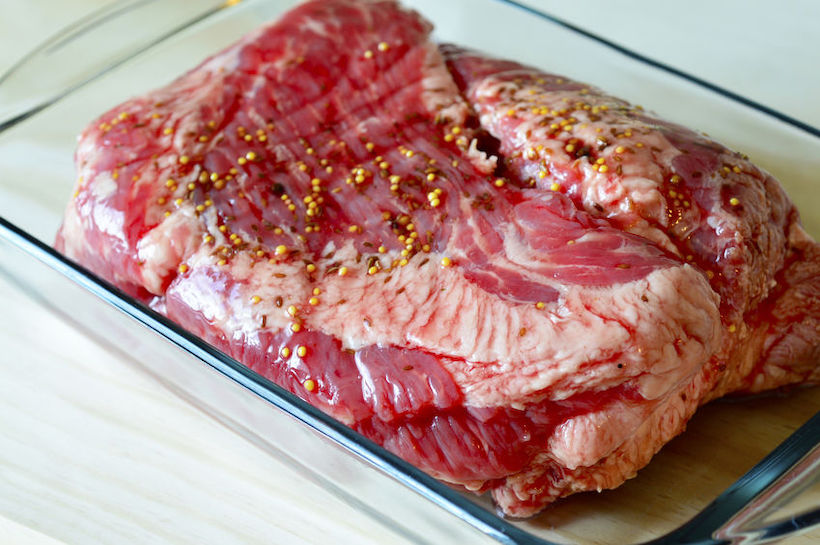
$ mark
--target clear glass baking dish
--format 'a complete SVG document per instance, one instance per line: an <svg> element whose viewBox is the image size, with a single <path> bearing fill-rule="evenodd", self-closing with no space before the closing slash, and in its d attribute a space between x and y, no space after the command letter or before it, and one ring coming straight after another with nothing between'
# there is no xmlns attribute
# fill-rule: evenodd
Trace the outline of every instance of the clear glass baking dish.
<svg viewBox="0 0 820 545"><path fill-rule="evenodd" d="M671 443L639 477L614 492L580 495L563 501L532 521L502 521L485 500L454 492L213 349L49 249L72 186L74 137L93 116L133 95L169 80L297 2L268 0L229 2L127 1L116 10L102 10L31 58L40 64L21 65L12 77L0 82L0 269L24 290L62 312L101 340L130 352L150 374L227 425L415 543L631 543L658 538L657 543L717 543L710 535L721 526L727 531L762 537L753 529L772 525L787 513L804 513L786 524L816 522L820 490L809 488L792 509L763 520L747 510L726 530L726 523L745 502L785 468L801 461L804 474L818 463L814 445L820 439L820 421L815 418L765 463L712 504L708 504L776 443L748 446L756 425L794 430L820 409L820 392L806 389L789 398L748 400L705 407L692 425L698 428ZM757 163L777 175L804 214L804 224L817 237L820 234L820 200L814 190L820 165L820 131L614 47L507 0L407 0L436 24L438 39L481 49L588 81L672 119L708 132L719 140L750 155ZM723 422L734 419L738 427L729 430L708 425L714 419ZM788 495L809 486L798 479ZM697 515L682 531L672 531Z"/></svg>

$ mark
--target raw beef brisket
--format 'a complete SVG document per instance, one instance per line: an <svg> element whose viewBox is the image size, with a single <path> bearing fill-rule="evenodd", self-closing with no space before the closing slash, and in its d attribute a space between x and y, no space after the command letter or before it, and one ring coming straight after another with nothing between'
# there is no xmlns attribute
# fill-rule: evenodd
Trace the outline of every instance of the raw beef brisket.
<svg viewBox="0 0 820 545"><path fill-rule="evenodd" d="M740 156L698 134L661 120L585 85L429 40L430 24L391 1L327 0L307 3L212 58L168 86L125 103L104 114L81 135L77 154L78 182L56 242L57 248L251 367L438 478L478 491L489 490L504 513L526 517L567 493L615 487L635 474L663 444L681 431L699 404L732 391L752 392L817 378L820 313L820 254L776 181Z"/></svg>

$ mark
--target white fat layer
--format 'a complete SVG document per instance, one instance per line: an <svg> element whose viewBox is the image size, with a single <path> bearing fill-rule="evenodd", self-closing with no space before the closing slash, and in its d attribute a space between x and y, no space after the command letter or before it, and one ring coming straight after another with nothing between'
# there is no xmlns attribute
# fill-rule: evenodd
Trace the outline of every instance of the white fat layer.
<svg viewBox="0 0 820 545"><path fill-rule="evenodd" d="M427 46L427 60L424 70L424 74L422 82L422 101L428 111L437 116L444 123L448 124L463 125L468 115L468 109L458 90L452 77L445 65L438 47L430 42Z"/></svg>
<svg viewBox="0 0 820 545"><path fill-rule="evenodd" d="M193 205L184 205L179 208L158 225L141 238L137 244L137 255L142 265L141 269L145 288L152 293L159 295L163 294L164 286L169 276L173 275L185 257L190 255L201 245L205 227L202 221L196 219L195 211Z"/></svg>
<svg viewBox="0 0 820 545"><path fill-rule="evenodd" d="M697 370L715 347L720 333L717 299L701 275L688 265L658 270L637 281L600 288L566 285L558 301L540 310L533 305L512 304L488 293L466 280L456 267L442 268L437 255L429 254L425 265L417 255L408 266L396 268L385 282L385 273L370 276L361 268L351 268L347 275L329 274L319 283L308 285L302 273L303 264L272 264L241 256L222 269L237 281L225 302L213 303L221 311L211 310L208 318L227 333L258 330L262 314L269 329L286 327L295 320L285 311L292 303L298 310L298 319L304 326L339 338L345 348L358 349L375 344L423 349L446 357L441 360L463 391L468 404L478 406L514 405L543 398L562 399L583 390L607 389L631 380L647 400L661 397ZM187 262L192 267L213 266L214 258L202 250ZM348 262L355 257L355 249L349 243L338 250L333 258ZM191 294L199 288L194 284L184 289L204 307L213 293ZM313 287L321 287L320 304L314 307L307 304ZM274 304L276 297L283 297L282 307ZM328 263L317 262L320 271ZM274 273L281 277L271 283Z"/></svg>
<svg viewBox="0 0 820 545"><path fill-rule="evenodd" d="M521 509L520 501L531 500L532 481L539 481L558 464L566 469L538 489L539 500L547 502L574 492L614 488L635 475L636 470L646 465L660 447L682 431L706 393L714 385L708 373L697 373L672 394L653 404L630 404L620 399L603 408L569 419L557 427L547 442L546 448L535 456L531 464L521 473L508 476L501 485L493 490L494 499L507 511L522 517L533 513L527 508Z"/></svg>
<svg viewBox="0 0 820 545"><path fill-rule="evenodd" d="M586 466L591 466L620 446L634 433L647 418L649 411L653 408L651 404L635 404L619 399L610 404L606 404L600 408L566 420L558 426L548 440L548 450L553 459L570 469Z"/></svg>
<svg viewBox="0 0 820 545"><path fill-rule="evenodd" d="M303 264L299 262L278 262L260 261L245 253L237 254L231 261L229 266L219 265L218 260L208 245L204 245L185 261L191 269L188 274L177 279L172 288L177 296L182 298L191 308L202 313L203 317L216 328L230 335L251 335L261 330L278 331L301 319L290 315L287 310L290 305L304 307L312 288L303 279ZM212 284L198 282L197 276L213 270L226 275L235 283L229 293L217 297L210 289ZM265 327L260 326L265 315ZM271 278L277 278L276 282L271 282Z"/></svg>
<svg viewBox="0 0 820 545"><path fill-rule="evenodd" d="M90 187L92 196L98 200L106 199L114 195L117 191L118 185L112 178L110 174L106 172L97 176L94 182Z"/></svg>
<svg viewBox="0 0 820 545"><path fill-rule="evenodd" d="M481 172L488 175L493 173L497 167L498 160L497 156L489 155L485 152L478 149L478 144L477 139L473 138L471 142L466 154L470 162Z"/></svg>
<svg viewBox="0 0 820 545"><path fill-rule="evenodd" d="M76 200L72 198L66 207L61 228L61 234L63 242L63 253L67 256L74 259L80 259L84 253L87 245L85 233L85 227L82 220L83 216L79 212L76 205Z"/></svg>

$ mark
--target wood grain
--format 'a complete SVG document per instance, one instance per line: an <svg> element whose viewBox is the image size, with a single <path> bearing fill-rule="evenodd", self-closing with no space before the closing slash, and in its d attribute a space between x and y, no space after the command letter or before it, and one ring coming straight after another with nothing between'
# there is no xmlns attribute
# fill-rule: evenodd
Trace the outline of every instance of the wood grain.
<svg viewBox="0 0 820 545"><path fill-rule="evenodd" d="M303 544L316 543L317 533L334 543L403 543L398 537L338 500L179 399L124 360L95 343L1 279L0 298L16 311L0 315L3 344L0 390L0 514L39 533L69 543L286 543Z"/></svg>

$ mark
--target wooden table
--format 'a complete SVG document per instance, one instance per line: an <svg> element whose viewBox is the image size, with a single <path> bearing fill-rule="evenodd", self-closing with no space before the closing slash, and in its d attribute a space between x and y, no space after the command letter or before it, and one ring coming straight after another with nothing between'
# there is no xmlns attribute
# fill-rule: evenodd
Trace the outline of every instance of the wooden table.
<svg viewBox="0 0 820 545"><path fill-rule="evenodd" d="M398 537L304 479L164 389L116 353L97 344L0 277L0 347L0 543L30 544L87 543L350 544L405 543ZM820 51L814 39L820 4L807 0L780 3L696 0L676 4L633 0L615 3L598 0L569 3L530 0L532 4L649 55L715 82L820 127ZM820 408L818 391L803 391L790 400L769 399L753 403L712 405L691 424L688 434L672 443L639 479L628 483L623 495L604 494L568 503L546 518L548 525L563 520L573 527L572 509L590 504L601 508L603 518L646 501L658 502L648 518L662 518L676 508L674 496L664 490L662 463L678 464L676 488L696 494L704 482L729 484L741 467L747 467L789 433L789 427L766 425L788 415L807 417ZM42 38L101 3L93 0L5 0L0 18L0 72ZM695 451L708 459L725 430L746 438L740 454L717 449L707 471L701 458L680 462ZM820 531L787 542L798 545L820 542ZM820 214L820 210L803 208L803 214Z"/></svg>

